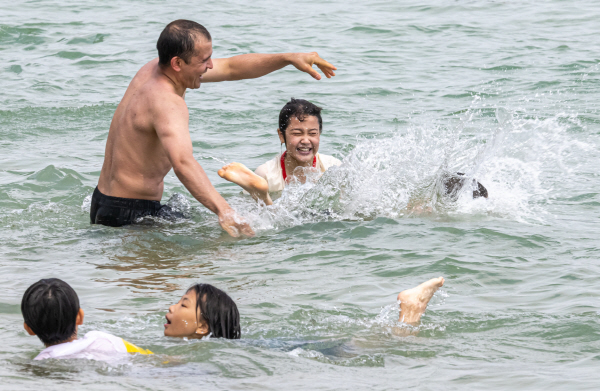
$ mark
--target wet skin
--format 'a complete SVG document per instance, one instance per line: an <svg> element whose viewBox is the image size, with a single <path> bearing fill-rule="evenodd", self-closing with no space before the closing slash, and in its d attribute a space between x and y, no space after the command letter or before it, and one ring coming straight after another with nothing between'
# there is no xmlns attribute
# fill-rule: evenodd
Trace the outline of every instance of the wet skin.
<svg viewBox="0 0 600 391"><path fill-rule="evenodd" d="M286 173L291 174L298 167L312 167L313 161L319 148L320 136L319 123L317 117L313 116L305 116L302 121L295 117L290 118L290 122L285 132L285 139L280 128L278 134L281 142L286 144L286 152L285 163Z"/></svg>
<svg viewBox="0 0 600 391"><path fill-rule="evenodd" d="M176 304L170 306L168 312L165 317L167 321L164 325L164 336L175 337L201 338L209 334L209 327L197 309L197 303L196 294L193 290L189 290Z"/></svg>

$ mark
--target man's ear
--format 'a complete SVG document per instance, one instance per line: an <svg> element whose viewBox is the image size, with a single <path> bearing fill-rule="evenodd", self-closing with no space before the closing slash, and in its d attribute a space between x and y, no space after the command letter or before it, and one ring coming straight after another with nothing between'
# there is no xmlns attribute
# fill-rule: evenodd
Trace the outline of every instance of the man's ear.
<svg viewBox="0 0 600 391"><path fill-rule="evenodd" d="M285 139L281 130L278 128L277 130L280 141L283 144L285 144Z"/></svg>
<svg viewBox="0 0 600 391"><path fill-rule="evenodd" d="M78 326L83 324L84 317L84 313L83 309L80 308L77 315L76 320L76 325Z"/></svg>
<svg viewBox="0 0 600 391"><path fill-rule="evenodd" d="M27 332L28 334L32 336L36 335L34 331L24 322L23 324L24 328Z"/></svg>
<svg viewBox="0 0 600 391"><path fill-rule="evenodd" d="M181 62L183 61L180 57L174 56L176 57L171 58L170 64L173 69L178 72L181 71Z"/></svg>

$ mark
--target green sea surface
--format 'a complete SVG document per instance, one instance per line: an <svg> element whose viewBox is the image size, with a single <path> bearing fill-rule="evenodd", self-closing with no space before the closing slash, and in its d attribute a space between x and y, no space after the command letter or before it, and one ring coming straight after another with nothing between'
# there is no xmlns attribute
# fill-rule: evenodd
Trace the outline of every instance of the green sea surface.
<svg viewBox="0 0 600 391"><path fill-rule="evenodd" d="M593 390L600 384L599 224L600 218L600 41L598 37L599 3L594 1L450 1L279 2L273 1L167 2L144 0L112 2L5 1L0 8L0 328L0 390L120 389L246 389ZM193 199L171 171L166 177L163 201L188 216L177 220L153 220L120 229L89 225L89 198L98 181L110 120L135 71L156 56L155 43L164 25L181 17L203 23L212 34L215 58L257 52L314 51L338 67L336 78L317 81L289 67L259 79L205 85L186 94L194 154L215 186L258 232L254 239L233 239L221 230L214 215ZM259 205L216 174L221 165L238 160L253 169L281 152L276 130L279 110L291 97L308 99L324 108L320 151L344 161L315 183L288 187L272 208ZM25 334L20 308L21 295L33 281L58 276L75 287L86 315L81 331L106 331L157 353L116 362L31 360L44 348L38 339ZM242 340L182 340L163 337L164 314L196 281L214 284L229 293L239 306ZM419 324L408 337L398 321L397 293L438 275L447 278ZM441 177L459 170L483 183L490 199L471 199L466 189L454 203L441 196Z"/></svg>

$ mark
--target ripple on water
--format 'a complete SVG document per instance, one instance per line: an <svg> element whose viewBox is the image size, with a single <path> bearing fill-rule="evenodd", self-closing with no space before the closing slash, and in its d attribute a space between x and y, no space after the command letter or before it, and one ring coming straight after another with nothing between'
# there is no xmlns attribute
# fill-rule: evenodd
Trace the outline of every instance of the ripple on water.
<svg viewBox="0 0 600 391"><path fill-rule="evenodd" d="M0 24L0 46L7 45L39 45L45 43L46 39L42 36L47 32L44 29L31 27L18 27L4 24Z"/></svg>

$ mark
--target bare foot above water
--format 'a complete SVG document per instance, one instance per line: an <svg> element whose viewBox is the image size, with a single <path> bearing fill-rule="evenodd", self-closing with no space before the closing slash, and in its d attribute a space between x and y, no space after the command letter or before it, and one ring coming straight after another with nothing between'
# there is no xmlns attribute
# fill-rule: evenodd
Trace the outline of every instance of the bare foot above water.
<svg viewBox="0 0 600 391"><path fill-rule="evenodd" d="M430 300L435 292L443 285L445 281L443 277L438 277L425 282L411 289L405 290L398 294L398 301L400 301L400 312L399 321L404 323L413 324L418 322L425 311Z"/></svg>
<svg viewBox="0 0 600 391"><path fill-rule="evenodd" d="M268 185L267 181L250 170L243 164L234 162L224 166L218 171L218 175L227 180L240 186L249 193L256 199L260 199L267 205L272 205L272 201L268 192Z"/></svg>

